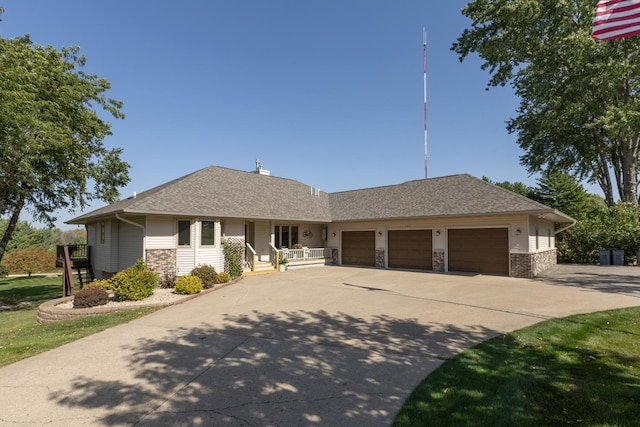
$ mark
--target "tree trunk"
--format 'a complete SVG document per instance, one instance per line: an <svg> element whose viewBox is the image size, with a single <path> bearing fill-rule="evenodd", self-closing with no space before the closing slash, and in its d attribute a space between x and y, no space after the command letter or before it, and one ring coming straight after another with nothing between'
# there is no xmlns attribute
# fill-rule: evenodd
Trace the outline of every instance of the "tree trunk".
<svg viewBox="0 0 640 427"><path fill-rule="evenodd" d="M634 206L638 206L638 137L631 135L623 141L622 141L620 149L621 157L620 161L622 170L622 191L620 195L621 200L625 202L630 203Z"/></svg>
<svg viewBox="0 0 640 427"><path fill-rule="evenodd" d="M6 229L2 238L0 241L0 262L4 255L6 248L14 230L18 222L21 211L24 206L25 199L23 194L21 195L10 219Z"/></svg>

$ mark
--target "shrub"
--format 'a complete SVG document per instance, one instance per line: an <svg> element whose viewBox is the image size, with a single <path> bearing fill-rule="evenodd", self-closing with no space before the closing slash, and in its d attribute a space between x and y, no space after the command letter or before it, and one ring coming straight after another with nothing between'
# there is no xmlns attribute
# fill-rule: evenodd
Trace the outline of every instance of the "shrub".
<svg viewBox="0 0 640 427"><path fill-rule="evenodd" d="M108 290L112 289L112 285L110 281L108 280L95 280L91 282L85 285L84 285L83 289L90 288L98 288L106 290Z"/></svg>
<svg viewBox="0 0 640 427"><path fill-rule="evenodd" d="M199 277L188 275L177 278L175 282L174 293L179 294L194 294L198 293L203 290L203 285L202 281Z"/></svg>
<svg viewBox="0 0 640 427"><path fill-rule="evenodd" d="M200 278L205 289L212 288L215 284L219 283L219 279L218 274L212 266L208 265L199 265L191 271L190 275Z"/></svg>
<svg viewBox="0 0 640 427"><path fill-rule="evenodd" d="M169 289L174 288L176 279L175 275L169 274L170 273L165 273L160 280L159 285L159 287L165 289Z"/></svg>
<svg viewBox="0 0 640 427"><path fill-rule="evenodd" d="M137 301L145 299L152 294L157 285L158 279L158 275L154 272L148 269L144 261L140 259L135 265L120 272L111 278L115 298L119 301Z"/></svg>
<svg viewBox="0 0 640 427"><path fill-rule="evenodd" d="M106 304L109 300L108 292L102 288L98 286L89 286L90 285L77 292L74 297L73 302L73 308L85 308L98 306Z"/></svg>
<svg viewBox="0 0 640 427"><path fill-rule="evenodd" d="M0 265L0 278L3 278L8 276L8 267L4 265Z"/></svg>
<svg viewBox="0 0 640 427"><path fill-rule="evenodd" d="M220 283L224 283L228 282L232 279L230 274L226 272L222 272L218 274L218 282Z"/></svg>

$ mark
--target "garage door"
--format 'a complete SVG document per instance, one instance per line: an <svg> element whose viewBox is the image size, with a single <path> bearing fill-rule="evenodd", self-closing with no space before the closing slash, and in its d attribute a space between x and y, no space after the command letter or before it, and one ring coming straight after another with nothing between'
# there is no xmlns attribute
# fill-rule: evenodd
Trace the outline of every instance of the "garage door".
<svg viewBox="0 0 640 427"><path fill-rule="evenodd" d="M448 271L454 271L473 272L485 274L492 274L509 275L509 261L508 228L482 228L480 229L454 229L448 230Z"/></svg>
<svg viewBox="0 0 640 427"><path fill-rule="evenodd" d="M348 265L375 266L375 236L374 231L346 231L342 233L342 265Z"/></svg>
<svg viewBox="0 0 640 427"><path fill-rule="evenodd" d="M389 268L401 268L427 270L433 270L432 259L432 230L388 230L388 264Z"/></svg>

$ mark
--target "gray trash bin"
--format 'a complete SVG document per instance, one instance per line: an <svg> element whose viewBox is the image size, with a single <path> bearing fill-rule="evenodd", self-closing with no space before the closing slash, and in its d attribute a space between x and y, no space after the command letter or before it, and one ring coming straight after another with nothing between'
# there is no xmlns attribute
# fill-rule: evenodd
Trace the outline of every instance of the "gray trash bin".
<svg viewBox="0 0 640 427"><path fill-rule="evenodd" d="M600 261L600 265L607 265L605 266L611 265L611 249L602 249L599 251Z"/></svg>
<svg viewBox="0 0 640 427"><path fill-rule="evenodd" d="M625 265L624 252L624 250L618 249L613 249L611 250L612 254L612 265L621 266Z"/></svg>

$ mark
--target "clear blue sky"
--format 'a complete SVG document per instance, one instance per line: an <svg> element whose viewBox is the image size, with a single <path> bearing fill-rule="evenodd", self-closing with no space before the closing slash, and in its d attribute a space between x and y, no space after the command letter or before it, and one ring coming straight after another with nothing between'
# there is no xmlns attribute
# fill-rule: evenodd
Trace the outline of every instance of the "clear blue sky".
<svg viewBox="0 0 640 427"><path fill-rule="evenodd" d="M10 38L28 33L35 43L59 47L77 45L88 59L85 70L104 77L113 84L109 96L124 101L125 120L111 120L113 135L105 141L109 147L124 147L124 158L130 165L131 183L120 191L123 198L210 165L253 171L258 158L273 175L294 179L330 192L393 184L424 177L422 27L428 30L427 80L428 104L429 177L465 173L498 181L520 181L533 185L536 177L528 177L518 158L523 153L505 129L505 121L514 116L518 101L509 87L485 90L489 77L475 56L462 63L449 48L470 22L459 13L466 0L431 1L423 0L384 1L358 0L299 1L174 1L0 0L5 10L0 23L0 36ZM58 226L65 229L63 222L81 213L60 212Z"/></svg>

